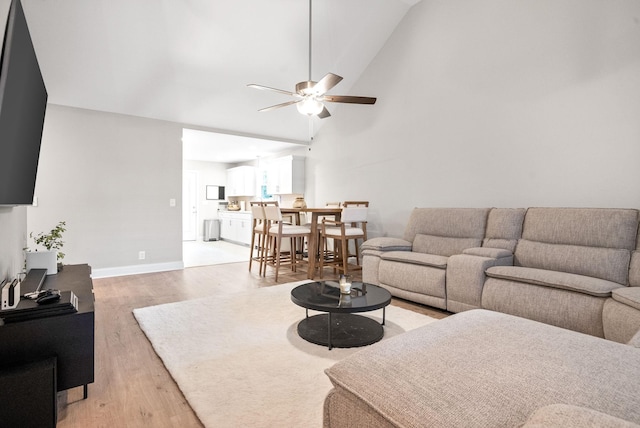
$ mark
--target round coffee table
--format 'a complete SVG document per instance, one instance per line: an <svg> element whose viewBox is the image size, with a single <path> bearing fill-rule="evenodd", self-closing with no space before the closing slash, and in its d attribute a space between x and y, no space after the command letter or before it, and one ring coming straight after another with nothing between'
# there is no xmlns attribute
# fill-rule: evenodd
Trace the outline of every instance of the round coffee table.
<svg viewBox="0 0 640 428"><path fill-rule="evenodd" d="M291 292L291 298L294 303L306 309L306 317L298 323L298 335L311 343L327 346L330 350L334 347L344 348L364 346L374 343L382 339L384 332L383 327L385 323L385 307L391 303L391 294L386 290L375 285L358 282L353 282L350 294L341 294L338 283L334 281L322 281L304 284L294 288ZM355 315L355 313L372 311L383 308L383 315L381 323L365 316ZM309 316L309 309L322 312L323 314Z"/></svg>

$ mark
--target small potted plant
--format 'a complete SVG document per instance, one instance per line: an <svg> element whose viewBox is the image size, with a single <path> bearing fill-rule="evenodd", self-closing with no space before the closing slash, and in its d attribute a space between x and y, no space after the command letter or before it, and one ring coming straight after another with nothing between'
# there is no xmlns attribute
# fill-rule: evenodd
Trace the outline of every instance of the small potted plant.
<svg viewBox="0 0 640 428"><path fill-rule="evenodd" d="M62 260L66 257L64 253L60 251L65 243L62 239L62 235L66 230L66 221L61 221L48 233L41 232L36 235L31 231L30 238L32 238L37 245L44 247L47 251L30 251L27 247L26 258L26 263L27 271L34 268L47 269L47 275L56 274L62 267Z"/></svg>

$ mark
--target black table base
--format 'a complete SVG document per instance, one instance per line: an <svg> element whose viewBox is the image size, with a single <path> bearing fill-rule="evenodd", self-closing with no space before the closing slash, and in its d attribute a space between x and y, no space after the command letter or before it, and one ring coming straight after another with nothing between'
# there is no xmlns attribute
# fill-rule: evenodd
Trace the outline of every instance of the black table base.
<svg viewBox="0 0 640 428"><path fill-rule="evenodd" d="M332 347L345 348L365 346L372 344L381 340L384 334L383 325L373 319L363 316L344 313L327 313L304 318L298 325L298 333L300 337L312 343L327 346L331 349Z"/></svg>

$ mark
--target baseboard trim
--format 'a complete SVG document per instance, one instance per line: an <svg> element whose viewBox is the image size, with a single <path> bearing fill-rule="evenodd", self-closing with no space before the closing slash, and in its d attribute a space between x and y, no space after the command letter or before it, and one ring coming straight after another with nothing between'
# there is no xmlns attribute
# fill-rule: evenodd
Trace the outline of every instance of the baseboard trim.
<svg viewBox="0 0 640 428"><path fill-rule="evenodd" d="M180 261L173 262L152 264L145 264L108 268L92 269L92 279L142 274L176 270L180 270L184 268L184 263Z"/></svg>

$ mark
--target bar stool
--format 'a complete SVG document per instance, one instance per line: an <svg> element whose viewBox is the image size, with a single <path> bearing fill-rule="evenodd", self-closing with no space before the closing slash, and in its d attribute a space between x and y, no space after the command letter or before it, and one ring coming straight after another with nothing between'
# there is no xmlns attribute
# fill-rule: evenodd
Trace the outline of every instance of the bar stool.
<svg viewBox="0 0 640 428"><path fill-rule="evenodd" d="M266 270L267 266L271 266L275 268L275 279L277 283L279 271L281 266L290 266L291 270L295 272L302 259L298 260L298 246L297 242L299 238L305 239L309 239L310 235L310 228L305 226L285 224L280 209L277 205L264 205L265 216L268 223L266 253L262 276L266 276ZM288 238L290 247L288 252L283 251L282 246L283 242L283 238ZM299 254L302 255L302 248L300 248Z"/></svg>
<svg viewBox="0 0 640 428"><path fill-rule="evenodd" d="M334 251L334 242L331 240L325 240L323 246L318 246L319 250L319 258L329 258L333 257ZM341 202L327 202L325 205L326 208L341 208ZM325 218L331 220L335 220L335 215L331 215L327 216L318 216L318 222L320 225ZM318 241L320 241L318 235Z"/></svg>
<svg viewBox="0 0 640 428"><path fill-rule="evenodd" d="M348 273L348 261L349 257L348 244L350 240L354 241L357 249L359 239L367 240L366 229L357 226L366 223L368 207L358 206L352 206L350 207L343 207L340 221L323 219L321 226L319 248L323 248L327 239L332 239L340 242L339 246L335 245L332 260L325 260L324 256L320 258L319 269L320 267L320 278L322 278L325 264L333 266L334 270L346 274ZM356 266L351 269L361 269L359 258L356 258Z"/></svg>
<svg viewBox="0 0 640 428"><path fill-rule="evenodd" d="M343 207L369 207L369 201L347 201L343 202ZM366 238L367 232L366 228L367 224L366 220L361 222L353 222L349 225L352 227L360 227L363 231ZM359 265L359 260L360 258L358 242L354 241L355 246L353 254L350 251L349 257L355 257Z"/></svg>
<svg viewBox="0 0 640 428"><path fill-rule="evenodd" d="M261 273L263 269L265 244L267 236L267 231L268 223L266 219L263 202L257 201L251 201L250 205L252 216L252 234L250 248L249 271L251 271L253 261L259 262L259 273Z"/></svg>

